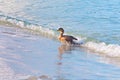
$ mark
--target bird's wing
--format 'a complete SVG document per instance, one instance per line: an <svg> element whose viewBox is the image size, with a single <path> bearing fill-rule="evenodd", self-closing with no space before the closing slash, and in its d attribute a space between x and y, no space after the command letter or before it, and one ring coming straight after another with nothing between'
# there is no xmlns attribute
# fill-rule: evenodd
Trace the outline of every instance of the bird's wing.
<svg viewBox="0 0 120 80"><path fill-rule="evenodd" d="M71 39L77 40L78 40L78 39L72 36L69 36L73 38Z"/></svg>
<svg viewBox="0 0 120 80"><path fill-rule="evenodd" d="M71 39L78 40L78 39L72 36L66 35L63 36L67 38L66 39L70 40Z"/></svg>

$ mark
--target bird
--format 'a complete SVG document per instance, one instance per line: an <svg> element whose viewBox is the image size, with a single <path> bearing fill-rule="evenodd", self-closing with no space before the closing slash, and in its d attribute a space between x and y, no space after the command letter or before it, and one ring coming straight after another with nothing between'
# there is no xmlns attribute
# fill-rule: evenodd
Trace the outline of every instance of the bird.
<svg viewBox="0 0 120 80"><path fill-rule="evenodd" d="M75 44L74 40L78 40L78 39L72 36L68 35L64 35L64 29L62 28L58 28L60 29L56 30L60 32L60 34L58 38L61 42L69 44Z"/></svg>

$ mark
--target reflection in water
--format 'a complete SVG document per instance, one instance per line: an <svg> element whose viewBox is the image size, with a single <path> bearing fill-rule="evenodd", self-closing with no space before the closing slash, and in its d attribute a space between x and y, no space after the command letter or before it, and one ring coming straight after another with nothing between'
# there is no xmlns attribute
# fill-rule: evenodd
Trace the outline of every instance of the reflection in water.
<svg viewBox="0 0 120 80"><path fill-rule="evenodd" d="M70 73L66 72L65 67L66 62L64 65L62 61L63 61L63 55L66 54L71 54L72 51L77 49L78 48L80 49L80 45L79 48L78 46L76 47L77 46L64 45L64 44L58 47L59 54L58 55L57 69L57 78L56 76L57 80L69 80L67 79L66 79L66 75L70 75L68 74Z"/></svg>
<svg viewBox="0 0 120 80"><path fill-rule="evenodd" d="M58 48L59 52L59 59L62 59L62 54L68 51L71 51L71 47L66 45L62 45Z"/></svg>
<svg viewBox="0 0 120 80"><path fill-rule="evenodd" d="M74 50L74 47L66 45L62 45L58 47L59 54L58 55L58 59L59 61L57 63L57 78L56 76L57 80L65 80L66 79L65 76L66 75L63 69L62 58L63 60L62 55L65 53L71 53L72 50Z"/></svg>
<svg viewBox="0 0 120 80"><path fill-rule="evenodd" d="M59 50L58 59L57 66L57 70L56 74L57 74L56 78L58 78L55 80L70 80L68 79L73 80L78 79L87 80L91 79L92 80L97 80L94 78L100 78L101 76L101 75L105 77L103 78L107 78L102 80L111 80L112 77L112 80L114 80L114 77L119 77L115 74L119 74L120 60L119 58L111 58L107 56L103 56L99 54L98 55L92 54L95 53L91 51L87 52L90 54L86 56L86 54L76 54L74 55L74 53L77 53L73 51L80 50L80 53L82 48L78 47L65 45L61 45L60 47L59 45L58 52ZM110 77L106 76L108 75L112 76ZM117 72L114 70L118 70ZM68 54L70 55L65 55ZM72 54L73 56L71 56ZM97 72L96 70L97 68ZM109 69L106 69L107 68ZM78 73L80 74L77 74Z"/></svg>
<svg viewBox="0 0 120 80"><path fill-rule="evenodd" d="M61 47L60 45L58 49L59 51L59 59L61 60L62 59L62 55L65 53L71 53L71 51L76 49L78 47L74 46L66 45L61 45Z"/></svg>

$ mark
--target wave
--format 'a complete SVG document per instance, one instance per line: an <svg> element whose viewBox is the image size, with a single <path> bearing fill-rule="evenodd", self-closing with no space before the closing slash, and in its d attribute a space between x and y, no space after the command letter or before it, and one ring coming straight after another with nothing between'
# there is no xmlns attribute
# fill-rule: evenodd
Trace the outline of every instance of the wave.
<svg viewBox="0 0 120 80"><path fill-rule="evenodd" d="M120 46L116 44L107 44L103 42L98 42L100 43L94 42L88 41L90 42L86 42L83 46L84 47L88 48L88 49L98 53L103 54L110 57L120 57Z"/></svg>
<svg viewBox="0 0 120 80"><path fill-rule="evenodd" d="M26 21L21 20L11 17L3 15L0 15L0 22L7 24L13 25L19 27L31 30L32 31L37 32L41 35L46 37L51 38L57 39L58 34L57 34L55 29L46 28L37 24L30 23ZM88 49L89 50L93 51L100 54L104 54L111 57L120 57L120 46L117 44L107 44L103 42L90 41L89 38L85 38L85 37L83 38L80 36L78 37L80 42L84 42L81 46ZM77 36L79 35L74 35Z"/></svg>
<svg viewBox="0 0 120 80"><path fill-rule="evenodd" d="M15 26L18 27L28 29L32 31L37 32L41 35L47 37L52 38L56 38L55 33L55 31L51 29L42 27L42 26L36 24L30 23L26 21L20 20L16 18L11 17L3 15L0 15L0 23L2 23Z"/></svg>

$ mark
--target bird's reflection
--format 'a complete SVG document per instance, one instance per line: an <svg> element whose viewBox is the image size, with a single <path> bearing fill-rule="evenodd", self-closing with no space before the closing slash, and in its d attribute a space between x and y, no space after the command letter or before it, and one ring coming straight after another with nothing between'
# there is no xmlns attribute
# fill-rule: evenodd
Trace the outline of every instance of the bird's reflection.
<svg viewBox="0 0 120 80"><path fill-rule="evenodd" d="M65 53L71 53L71 51L75 50L76 47L75 46L63 45L65 44L62 45L58 47L59 55L59 59L62 59L62 55Z"/></svg>
<svg viewBox="0 0 120 80"><path fill-rule="evenodd" d="M70 54L71 56L72 52L72 51L77 50L81 49L80 48L80 45L69 45L63 44L59 46L58 49L59 54L58 55L57 69L57 79L60 80L66 80L67 75L71 74L70 73L66 73L65 69L63 68L65 67L68 66L64 64L66 64L66 59L65 61L63 55L66 54Z"/></svg>
<svg viewBox="0 0 120 80"><path fill-rule="evenodd" d="M57 79L60 80L65 80L66 79L65 76L67 75L63 69L64 63L63 65L64 62L62 61L64 61L62 56L64 55L62 54L70 53L71 53L71 52L74 48L71 46L65 45L63 44L58 47L58 52L59 52L58 56L57 69Z"/></svg>
<svg viewBox="0 0 120 80"><path fill-rule="evenodd" d="M73 51L77 49L80 49L80 44L79 46L77 45L78 46L74 45L67 45L63 44L59 46L58 49L59 54L58 55L59 62L57 63L60 65L63 63L61 62L63 57L63 54L71 54L72 52Z"/></svg>

